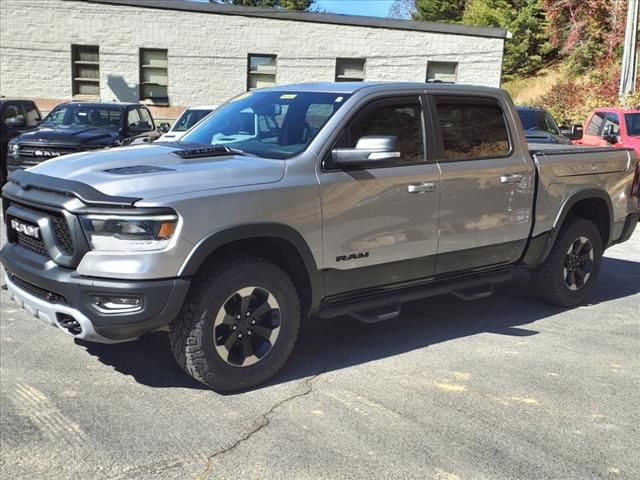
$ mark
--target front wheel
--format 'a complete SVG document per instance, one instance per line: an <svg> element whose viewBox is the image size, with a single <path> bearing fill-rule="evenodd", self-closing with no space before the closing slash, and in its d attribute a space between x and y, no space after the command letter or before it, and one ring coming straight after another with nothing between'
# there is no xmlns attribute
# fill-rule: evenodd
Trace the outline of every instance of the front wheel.
<svg viewBox="0 0 640 480"><path fill-rule="evenodd" d="M593 290L600 269L600 265L603 252L602 240L598 229L591 221L580 218L567 221L563 226L547 259L531 273L534 288L538 297L549 303L564 307L572 307L583 303Z"/></svg>
<svg viewBox="0 0 640 480"><path fill-rule="evenodd" d="M171 347L177 361L192 377L219 392L228 392L246 389L264 382L272 376L283 366L290 354L297 338L301 317L300 302L296 289L288 275L276 265L263 259L246 256L238 256L214 265L206 274L197 276L180 315L172 324L170 330Z"/></svg>

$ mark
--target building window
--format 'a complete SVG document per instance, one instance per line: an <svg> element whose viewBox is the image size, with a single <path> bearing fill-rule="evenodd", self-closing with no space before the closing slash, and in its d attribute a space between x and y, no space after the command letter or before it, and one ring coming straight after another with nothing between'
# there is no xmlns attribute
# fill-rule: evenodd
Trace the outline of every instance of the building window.
<svg viewBox="0 0 640 480"><path fill-rule="evenodd" d="M140 49L140 100L147 101L158 104L167 104L169 99L168 96L168 67L167 50L161 49Z"/></svg>
<svg viewBox="0 0 640 480"><path fill-rule="evenodd" d="M457 79L457 74L458 62L428 62L427 67L427 82L432 82L455 83Z"/></svg>
<svg viewBox="0 0 640 480"><path fill-rule="evenodd" d="M99 68L99 46L94 46L72 45L72 92L74 96L95 96L99 97L100 93Z"/></svg>
<svg viewBox="0 0 640 480"><path fill-rule="evenodd" d="M248 91L258 88L269 87L275 86L276 82L276 71L277 55L249 54L248 59L247 86Z"/></svg>
<svg viewBox="0 0 640 480"><path fill-rule="evenodd" d="M365 75L365 67L366 59L348 58L337 58L336 63L335 82L356 81L364 81Z"/></svg>

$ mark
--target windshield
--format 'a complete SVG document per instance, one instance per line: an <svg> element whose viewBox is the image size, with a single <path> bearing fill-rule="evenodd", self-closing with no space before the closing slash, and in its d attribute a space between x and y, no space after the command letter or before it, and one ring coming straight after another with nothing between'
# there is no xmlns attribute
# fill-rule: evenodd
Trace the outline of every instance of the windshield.
<svg viewBox="0 0 640 480"><path fill-rule="evenodd" d="M556 123L548 112L541 110L517 110L521 120L525 131L545 131L557 135L560 133Z"/></svg>
<svg viewBox="0 0 640 480"><path fill-rule="evenodd" d="M625 120L627 128L627 132L629 136L640 136L640 113L635 113L631 114L625 114Z"/></svg>
<svg viewBox="0 0 640 480"><path fill-rule="evenodd" d="M52 127L75 126L95 127L113 130L118 130L121 126L121 119L122 109L118 107L81 105L68 104L56 108L47 115L41 125Z"/></svg>
<svg viewBox="0 0 640 480"><path fill-rule="evenodd" d="M186 131L192 127L211 112L213 110L203 109L189 109L182 114L172 129L172 131L177 132L181 132Z"/></svg>
<svg viewBox="0 0 640 480"><path fill-rule="evenodd" d="M340 107L349 96L344 94L307 92L286 92L269 90L248 92L233 99L215 111L211 115L182 138L182 142L190 142L209 145L222 145L259 156L283 159L292 157L302 152L313 139L328 120Z"/></svg>

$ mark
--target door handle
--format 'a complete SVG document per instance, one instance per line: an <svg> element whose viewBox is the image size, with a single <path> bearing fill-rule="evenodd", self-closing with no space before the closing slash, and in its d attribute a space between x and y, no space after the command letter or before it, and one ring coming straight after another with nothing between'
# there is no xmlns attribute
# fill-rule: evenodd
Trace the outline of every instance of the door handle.
<svg viewBox="0 0 640 480"><path fill-rule="evenodd" d="M523 176L519 174L513 174L511 175L503 175L500 177L501 181L501 183L505 184L512 183L519 183L523 180Z"/></svg>
<svg viewBox="0 0 640 480"><path fill-rule="evenodd" d="M430 182L421 182L423 183L408 185L408 192L411 193L424 193L431 192L435 191L435 184Z"/></svg>

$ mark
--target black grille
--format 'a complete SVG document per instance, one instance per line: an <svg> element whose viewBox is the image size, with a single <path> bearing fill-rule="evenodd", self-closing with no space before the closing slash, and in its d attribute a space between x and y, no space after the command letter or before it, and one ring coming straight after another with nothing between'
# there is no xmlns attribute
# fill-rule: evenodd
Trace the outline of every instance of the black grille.
<svg viewBox="0 0 640 480"><path fill-rule="evenodd" d="M23 247L31 251L44 256L49 256L47 249L43 241L39 239L31 237L19 232L17 235L17 243Z"/></svg>
<svg viewBox="0 0 640 480"><path fill-rule="evenodd" d="M54 229L54 232L57 240L57 244L60 250L67 255L72 255L74 250L73 246L73 242L71 234L69 227L65 218L58 216L54 216L51 218Z"/></svg>
<svg viewBox="0 0 640 480"><path fill-rule="evenodd" d="M9 274L10 280L20 288L30 294L47 302L56 304L67 305L68 303L67 299L62 295L43 289L12 274Z"/></svg>
<svg viewBox="0 0 640 480"><path fill-rule="evenodd" d="M72 234L66 219L61 213L54 211L39 209L12 202L14 204L21 209L42 217L47 217L50 221L56 245L64 255L72 256L74 252L74 243ZM12 232L9 227L13 214L7 217L8 237L10 242L16 243L33 252L49 257L49 253L43 239L30 237L20 232ZM21 218L16 218L19 222L33 226L38 226L31 222Z"/></svg>
<svg viewBox="0 0 640 480"><path fill-rule="evenodd" d="M19 153L20 157L24 157L36 159L42 161L79 151L76 147L66 147L42 145L21 145L19 148Z"/></svg>

